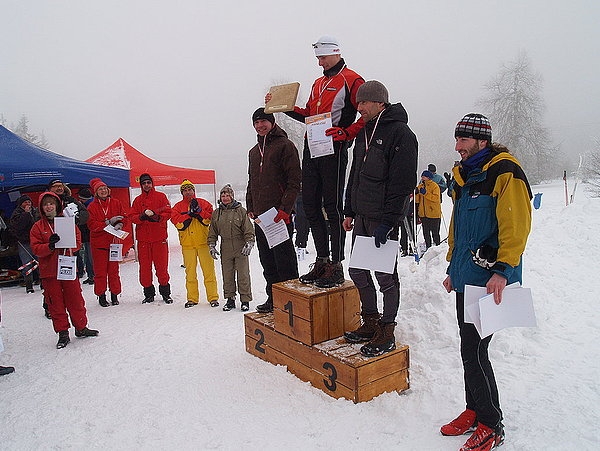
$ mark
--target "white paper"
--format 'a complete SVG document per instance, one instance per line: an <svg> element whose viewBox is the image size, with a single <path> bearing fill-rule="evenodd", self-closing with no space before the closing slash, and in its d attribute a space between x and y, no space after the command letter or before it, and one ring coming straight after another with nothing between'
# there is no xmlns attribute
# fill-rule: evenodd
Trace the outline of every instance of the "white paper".
<svg viewBox="0 0 600 451"><path fill-rule="evenodd" d="M275 224L274 219L277 214L277 210L273 207L260 215L255 219L255 223L262 229L266 238L270 249L285 241L290 238L287 227L284 221L281 220Z"/></svg>
<svg viewBox="0 0 600 451"><path fill-rule="evenodd" d="M118 262L123 260L123 244L119 243L112 243L109 247L109 261L116 261Z"/></svg>
<svg viewBox="0 0 600 451"><path fill-rule="evenodd" d="M129 234L127 231L115 229L112 225L108 224L103 230L111 234L112 235L122 239L126 238Z"/></svg>
<svg viewBox="0 0 600 451"><path fill-rule="evenodd" d="M465 323L470 323L474 324L480 336L484 338L504 328L511 327L533 327L537 326L530 288L523 288L516 282L506 286L502 293L502 302L498 305L494 302L493 294L487 294L487 287L465 285L464 306Z"/></svg>
<svg viewBox="0 0 600 451"><path fill-rule="evenodd" d="M61 217L59 216L54 218L54 232L60 236L60 240L55 244L55 248L76 248L75 217Z"/></svg>
<svg viewBox="0 0 600 451"><path fill-rule="evenodd" d="M488 295L479 300L479 304L481 323L481 329L480 336L486 337L502 329L509 327L536 327L537 325L530 288L519 288L504 290L502 296L502 302L499 304L494 303L493 294Z"/></svg>
<svg viewBox="0 0 600 451"><path fill-rule="evenodd" d="M74 256L59 255L58 257L57 280L76 280L76 275L77 271L76 266L76 257Z"/></svg>
<svg viewBox="0 0 600 451"><path fill-rule="evenodd" d="M378 248L375 245L375 241L374 237L356 236L352 250L349 263L349 267L369 270L381 272L389 274L393 273L397 257L398 247L398 241L388 240Z"/></svg>
<svg viewBox="0 0 600 451"><path fill-rule="evenodd" d="M333 140L331 136L327 136L325 133L326 130L332 127L331 113L326 113L305 118L306 130L307 137L311 158L315 158L327 155L334 154Z"/></svg>

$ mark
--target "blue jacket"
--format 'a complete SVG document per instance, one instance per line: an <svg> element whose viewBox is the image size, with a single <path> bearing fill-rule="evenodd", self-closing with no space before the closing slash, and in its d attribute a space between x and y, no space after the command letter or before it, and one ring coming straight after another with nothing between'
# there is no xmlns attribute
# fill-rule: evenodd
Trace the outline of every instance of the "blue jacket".
<svg viewBox="0 0 600 451"><path fill-rule="evenodd" d="M518 161L503 148L494 146L489 158L483 162L482 168L475 168L466 175L460 165L453 169L455 181L453 196L454 204L448 239L449 247L447 259L450 263L447 272L456 291L463 292L465 284L484 287L494 272L507 278L507 284L522 280L522 257L531 225L531 190L526 177ZM475 264L472 257L483 246L488 246L497 251L496 264L489 270Z"/></svg>

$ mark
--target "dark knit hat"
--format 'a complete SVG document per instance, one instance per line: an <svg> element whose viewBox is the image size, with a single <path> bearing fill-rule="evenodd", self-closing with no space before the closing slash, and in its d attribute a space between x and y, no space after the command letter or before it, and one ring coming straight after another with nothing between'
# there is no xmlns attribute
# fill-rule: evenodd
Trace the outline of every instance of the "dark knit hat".
<svg viewBox="0 0 600 451"><path fill-rule="evenodd" d="M16 200L16 204L17 206L21 206L25 201L29 201L32 202L32 200L30 196L26 195L22 195Z"/></svg>
<svg viewBox="0 0 600 451"><path fill-rule="evenodd" d="M275 118L273 114L271 114L265 113L264 108L259 108L253 113L252 118L252 123L253 123L259 120L266 120L270 122L272 123L270 124L275 124Z"/></svg>
<svg viewBox="0 0 600 451"><path fill-rule="evenodd" d="M437 170L436 166L433 164L429 164L428 166L428 170L432 172L433 173L435 173Z"/></svg>
<svg viewBox="0 0 600 451"><path fill-rule="evenodd" d="M387 104L389 103L389 96L387 88L380 82L375 80L370 80L361 85L358 89L356 96L356 102L366 101L379 102Z"/></svg>
<svg viewBox="0 0 600 451"><path fill-rule="evenodd" d="M48 184L48 189L52 187L54 185L60 183L64 185L64 183L61 179L55 178L57 179L51 179L49 183Z"/></svg>
<svg viewBox="0 0 600 451"><path fill-rule="evenodd" d="M139 183L141 184L145 181L149 181L153 183L152 177L147 173L144 173L140 175L139 179Z"/></svg>
<svg viewBox="0 0 600 451"><path fill-rule="evenodd" d="M226 184L220 191L220 194L227 193L231 196L232 200L234 197L234 191L231 186L230 184Z"/></svg>
<svg viewBox="0 0 600 451"><path fill-rule="evenodd" d="M456 126L455 131L455 137L462 137L471 138L479 140L486 140L491 144L492 136L492 130L488 118L481 114L477 113L469 113L460 120Z"/></svg>
<svg viewBox="0 0 600 451"><path fill-rule="evenodd" d="M92 191L91 193L90 189L83 187L85 188L81 188L78 192L78 195L79 199L86 201L92 198L93 196Z"/></svg>
<svg viewBox="0 0 600 451"><path fill-rule="evenodd" d="M433 173L431 171L427 170L426 170L421 174L422 178L423 176L428 178L431 179L433 178Z"/></svg>

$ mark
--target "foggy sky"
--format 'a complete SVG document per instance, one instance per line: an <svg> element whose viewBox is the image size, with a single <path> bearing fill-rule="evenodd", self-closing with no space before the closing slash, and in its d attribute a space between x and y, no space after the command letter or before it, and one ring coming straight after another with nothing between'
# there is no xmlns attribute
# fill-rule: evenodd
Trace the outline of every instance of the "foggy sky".
<svg viewBox="0 0 600 451"><path fill-rule="evenodd" d="M596 0L462 1L375 1L359 3L344 1L264 1L130 0L124 1L0 0L0 111L10 126L26 113L32 134L44 133L53 151L84 160L122 138L147 155L167 164L217 169L217 184L237 183L246 177L247 152L257 139L250 120L252 112L263 103L264 94L273 83L297 81L302 85L298 104L304 106L312 82L322 74L310 45L324 34L338 37L347 65L367 79L377 79L388 87L391 102L402 101L409 114L411 127L418 136L422 153L439 165L456 159L452 129L465 113L479 110L476 103L484 94L483 85L499 72L501 64L515 60L521 50L528 53L532 68L543 76L543 97L547 108L544 123L566 156L588 151L600 134L598 66L600 3ZM420 160L419 169L429 162Z"/></svg>

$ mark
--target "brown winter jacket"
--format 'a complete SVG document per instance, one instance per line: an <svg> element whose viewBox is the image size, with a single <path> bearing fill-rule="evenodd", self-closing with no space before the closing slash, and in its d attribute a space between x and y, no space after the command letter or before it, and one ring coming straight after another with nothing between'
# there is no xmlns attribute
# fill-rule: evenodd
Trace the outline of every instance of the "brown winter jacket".
<svg viewBox="0 0 600 451"><path fill-rule="evenodd" d="M301 177L301 170L298 152L295 146L287 137L287 133L275 123L273 129L264 137L258 136L258 143L249 152L249 178L246 195L247 211L257 216L273 207L278 210L282 210L289 214L292 212L296 197L300 189Z"/></svg>

